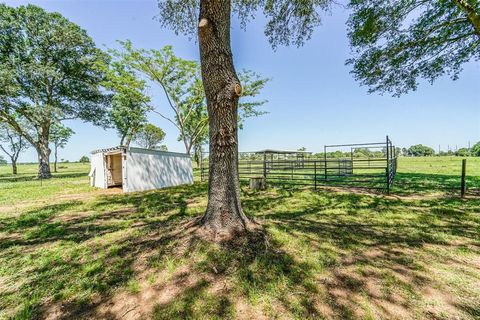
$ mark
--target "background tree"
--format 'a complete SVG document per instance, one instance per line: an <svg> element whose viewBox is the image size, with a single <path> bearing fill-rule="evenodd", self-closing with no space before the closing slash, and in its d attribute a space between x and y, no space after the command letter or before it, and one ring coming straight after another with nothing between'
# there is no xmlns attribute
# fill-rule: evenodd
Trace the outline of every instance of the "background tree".
<svg viewBox="0 0 480 320"><path fill-rule="evenodd" d="M54 148L54 172L58 172L57 171L58 148L64 148L70 138L74 134L73 130L59 123L52 123L50 130L50 140L52 144L53 142Z"/></svg>
<svg viewBox="0 0 480 320"><path fill-rule="evenodd" d="M474 156L478 156L476 157L480 156L480 141L478 142L472 146L471 150L470 151L471 155Z"/></svg>
<svg viewBox="0 0 480 320"><path fill-rule="evenodd" d="M227 0L202 0L198 1L172 0L159 0L160 20L163 25L170 27L177 33L197 34L199 43L202 79L206 97L209 123L209 185L207 210L201 221L202 225L216 235L218 233L229 235L248 229L249 220L243 212L240 201L240 188L238 176L238 102L242 94L242 87L234 66L230 40L232 2ZM235 11L244 25L259 12L263 12L268 18L265 33L272 46L293 44L300 45L311 36L314 28L320 24L320 12L329 9L330 0L315 0L311 1L293 0L282 0L278 1L262 0L254 1L238 0L233 2Z"/></svg>
<svg viewBox="0 0 480 320"><path fill-rule="evenodd" d="M86 156L82 156L79 160L80 163L89 163L90 161L88 157Z"/></svg>
<svg viewBox="0 0 480 320"><path fill-rule="evenodd" d="M0 148L10 159L12 167L12 172L14 175L17 174L17 161L20 154L22 152L29 148L29 144L28 143L23 136L19 135L16 131L7 124L0 122Z"/></svg>
<svg viewBox="0 0 480 320"><path fill-rule="evenodd" d="M135 142L140 146L147 149L154 149L162 146L159 146L164 139L165 135L164 131L160 128L150 123L143 126L138 132L135 137ZM165 152L166 147L163 148Z"/></svg>
<svg viewBox="0 0 480 320"><path fill-rule="evenodd" d="M31 5L13 8L0 3L0 67L3 77L9 78L0 80L7 87L0 89L0 121L6 122L27 140L37 150L39 162L39 177L46 178L51 177L49 162L50 154L49 141L50 129L53 123L68 119L80 119L103 125L105 117L105 107L108 101L101 91L99 85L103 78L103 72L97 68L98 62L106 58L86 33L86 32L57 13L48 13L39 7ZM19 117L23 119L35 130L31 134L18 122Z"/></svg>
<svg viewBox="0 0 480 320"><path fill-rule="evenodd" d="M431 156L435 155L435 153L434 149L427 146L421 145L423 144L420 144L412 146L407 150L409 156L413 156L417 157L422 156Z"/></svg>
<svg viewBox="0 0 480 320"><path fill-rule="evenodd" d="M470 150L467 148L462 148L458 149L455 153L456 156L465 157L470 156Z"/></svg>
<svg viewBox="0 0 480 320"><path fill-rule="evenodd" d="M350 42L355 51L355 56L346 62L352 65L355 78L363 84L369 86L369 92L390 92L397 96L417 88L419 77L432 82L440 76L447 74L456 80L465 62L480 60L480 2L475 0L459 0L437 1L411 0L388 1L378 0L352 0L349 5L353 11L348 22Z"/></svg>
<svg viewBox="0 0 480 320"><path fill-rule="evenodd" d="M157 84L162 89L166 97L172 116L168 116L163 110L155 109L155 112L175 126L179 132L178 140L184 143L186 153L190 154L193 147L203 144L208 134L208 119L206 98L200 74L200 67L196 61L182 59L174 55L172 46L166 46L159 50L135 49L130 41L121 42L123 49L111 52L117 59L131 68L129 69ZM238 105L240 110L239 119L241 126L246 118L261 115L266 113L257 109L267 102L247 99L257 96L269 80L251 71L244 71L239 75L244 83L244 88L242 96L246 99Z"/></svg>
<svg viewBox="0 0 480 320"><path fill-rule="evenodd" d="M151 110L149 103L150 99L145 92L146 87L145 82L137 78L135 74L129 70L122 60L116 61L114 57L110 57L111 62L103 67L106 74L106 78L102 85L110 91L112 95L111 106L109 117L112 125L116 130L121 139L120 144L128 147L135 135L147 122L147 112Z"/></svg>
<svg viewBox="0 0 480 320"><path fill-rule="evenodd" d="M0 165L6 165L7 163L7 162L4 158L4 157L0 155Z"/></svg>

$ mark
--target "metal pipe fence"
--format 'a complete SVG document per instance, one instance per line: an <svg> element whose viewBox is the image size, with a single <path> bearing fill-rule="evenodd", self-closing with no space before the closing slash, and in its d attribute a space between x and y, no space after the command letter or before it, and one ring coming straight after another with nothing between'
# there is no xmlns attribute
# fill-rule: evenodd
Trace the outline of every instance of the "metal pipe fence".
<svg viewBox="0 0 480 320"><path fill-rule="evenodd" d="M274 159L273 154L271 157L264 153L261 155L251 156L255 153L240 153L238 165L239 180L247 180L254 177L264 177L269 184L311 186L315 188L322 186L365 188L382 190L389 193L395 178L397 163L394 146L388 137L384 143L374 143L324 146L324 154L322 158L314 157L296 156L292 159ZM350 157L334 158L328 158L326 153L329 149L338 147L378 147L383 149L385 157L375 158L353 158L353 151ZM200 169L201 181L208 181L208 153L203 153Z"/></svg>

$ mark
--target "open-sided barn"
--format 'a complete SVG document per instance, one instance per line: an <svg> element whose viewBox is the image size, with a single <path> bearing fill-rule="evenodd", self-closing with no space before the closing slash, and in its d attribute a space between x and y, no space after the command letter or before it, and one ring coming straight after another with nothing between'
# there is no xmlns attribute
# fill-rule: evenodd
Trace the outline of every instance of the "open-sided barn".
<svg viewBox="0 0 480 320"><path fill-rule="evenodd" d="M132 147L118 146L118 147L96 150L92 152L91 162L90 181L90 185L101 188L122 187L123 192L143 191L193 183L193 175L191 158L188 154L178 153L156 150Z"/></svg>

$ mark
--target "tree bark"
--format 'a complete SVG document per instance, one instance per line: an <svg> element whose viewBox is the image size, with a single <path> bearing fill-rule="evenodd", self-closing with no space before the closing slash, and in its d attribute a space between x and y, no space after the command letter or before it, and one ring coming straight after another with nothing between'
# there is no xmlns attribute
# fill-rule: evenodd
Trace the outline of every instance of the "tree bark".
<svg viewBox="0 0 480 320"><path fill-rule="evenodd" d="M55 146L54 153L54 172L57 173L57 152L58 148L56 144Z"/></svg>
<svg viewBox="0 0 480 320"><path fill-rule="evenodd" d="M36 147L38 155L39 165L38 178L44 179L48 179L52 177L50 167L49 159L51 151L49 147L48 131L42 133L39 137Z"/></svg>
<svg viewBox="0 0 480 320"><path fill-rule="evenodd" d="M13 160L12 158L12 172L15 176L17 173L17 165L16 160Z"/></svg>
<svg viewBox="0 0 480 320"><path fill-rule="evenodd" d="M192 144L189 142L187 141L189 140L184 139L184 143L186 151L186 154L190 155L191 153Z"/></svg>
<svg viewBox="0 0 480 320"><path fill-rule="evenodd" d="M231 3L225 0L201 0L198 33L203 84L205 90L209 120L209 147L210 151L209 172L208 203L206 211L200 223L216 237L216 234L230 236L246 230L250 221L243 212L240 200L240 189L238 173L238 145L237 128L238 100L241 92L241 86L234 68L230 43L230 25Z"/></svg>

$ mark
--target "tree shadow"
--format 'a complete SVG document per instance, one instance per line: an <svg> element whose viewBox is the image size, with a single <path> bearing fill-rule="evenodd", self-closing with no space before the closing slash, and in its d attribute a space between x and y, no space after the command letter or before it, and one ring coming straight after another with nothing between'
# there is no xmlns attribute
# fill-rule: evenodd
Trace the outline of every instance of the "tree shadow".
<svg viewBox="0 0 480 320"><path fill-rule="evenodd" d="M25 301L19 312L27 318L45 318L57 306L58 318L71 319L118 318L130 310L127 305L115 313L108 308L120 288L145 274L161 275L161 283L154 286L154 295L162 296L170 292L162 301L153 303L145 317L159 319L186 318L234 318L244 308L246 317L338 318L351 319L368 316L365 303L383 317L409 316L422 287L432 285L432 279L425 272L425 261L415 255L426 246L454 247L449 237L457 237L474 252L480 254L479 221L469 217L480 208L480 199L465 201L455 198L407 201L389 197L329 192L308 193L290 190L244 191L243 204L246 213L263 222L265 230L213 244L195 235L193 222L205 209L206 183L154 191L113 195L101 195L91 204L73 201L29 211L18 217L0 220L0 230L12 238L0 240L0 252L5 254L4 259L18 260L19 275L12 277L12 281L19 280L18 286L0 293L0 300L7 304Z"/></svg>
<svg viewBox="0 0 480 320"><path fill-rule="evenodd" d="M421 194L425 194L433 192L438 192L454 194L460 194L461 178L460 174L456 175L412 173L402 173L398 172L396 175L392 192L395 194L404 195ZM466 179L467 189L474 191L480 187L480 177L474 176L467 176Z"/></svg>

